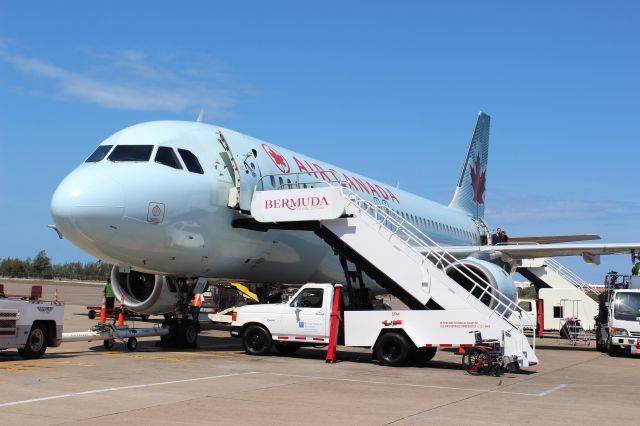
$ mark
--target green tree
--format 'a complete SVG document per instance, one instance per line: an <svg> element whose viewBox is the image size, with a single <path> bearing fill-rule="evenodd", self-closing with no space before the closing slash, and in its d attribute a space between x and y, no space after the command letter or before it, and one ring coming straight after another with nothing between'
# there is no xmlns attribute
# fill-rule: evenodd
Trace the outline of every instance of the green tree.
<svg viewBox="0 0 640 426"><path fill-rule="evenodd" d="M5 277L25 278L32 277L47 279L72 279L104 281L109 277L111 271L112 265L101 261L84 263L78 262L69 262L57 265L53 265L45 250L41 250L35 259L28 258L25 260L14 258L0 259L0 276Z"/></svg>
<svg viewBox="0 0 640 426"><path fill-rule="evenodd" d="M53 278L53 270L51 260L46 254L46 250L41 250L33 261L32 266L32 270L34 274L45 279L49 279Z"/></svg>

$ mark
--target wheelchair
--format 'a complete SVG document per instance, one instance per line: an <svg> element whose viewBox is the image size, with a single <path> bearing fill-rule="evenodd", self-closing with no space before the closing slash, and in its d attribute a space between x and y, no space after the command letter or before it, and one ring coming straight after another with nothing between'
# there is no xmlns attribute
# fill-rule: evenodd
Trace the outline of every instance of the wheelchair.
<svg viewBox="0 0 640 426"><path fill-rule="evenodd" d="M462 358L463 367L468 374L475 375L492 375L499 376L507 372L513 371L518 368L517 362L510 362L509 357L504 356L503 347L497 339L483 339L480 331L474 331L475 339L475 345L471 347L467 348Z"/></svg>

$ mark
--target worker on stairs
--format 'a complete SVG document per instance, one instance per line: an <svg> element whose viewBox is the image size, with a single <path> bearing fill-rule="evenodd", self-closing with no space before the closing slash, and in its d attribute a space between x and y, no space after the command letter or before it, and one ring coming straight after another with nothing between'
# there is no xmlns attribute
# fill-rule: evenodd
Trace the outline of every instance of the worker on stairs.
<svg viewBox="0 0 640 426"><path fill-rule="evenodd" d="M640 257L636 257L636 262L632 268L632 275L636 276L640 276Z"/></svg>

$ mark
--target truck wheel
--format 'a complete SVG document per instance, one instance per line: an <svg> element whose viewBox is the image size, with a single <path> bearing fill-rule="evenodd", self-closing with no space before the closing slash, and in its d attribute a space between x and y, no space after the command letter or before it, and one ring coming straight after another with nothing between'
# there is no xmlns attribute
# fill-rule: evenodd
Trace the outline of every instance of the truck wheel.
<svg viewBox="0 0 640 426"><path fill-rule="evenodd" d="M46 350L47 346L47 341L45 333L43 329L40 325L33 325L29 334L26 342L25 347L18 350L19 354L25 359L36 359L42 357Z"/></svg>
<svg viewBox="0 0 640 426"><path fill-rule="evenodd" d="M96 318L96 311L94 310L89 310L87 315L90 320L92 320Z"/></svg>
<svg viewBox="0 0 640 426"><path fill-rule="evenodd" d="M132 337L127 340L127 344L126 345L128 350L132 352L136 350L138 345L138 342L136 338L134 337Z"/></svg>
<svg viewBox="0 0 640 426"><path fill-rule="evenodd" d="M608 339L607 341L606 350L611 357L615 357L618 356L619 352L619 347L615 345L611 344L611 339Z"/></svg>
<svg viewBox="0 0 640 426"><path fill-rule="evenodd" d="M274 346L277 351L282 354L292 354L296 352L300 349L300 345L293 344L288 342L286 343L275 343Z"/></svg>
<svg viewBox="0 0 640 426"><path fill-rule="evenodd" d="M412 350L411 356L414 363L418 365L422 365L432 360L435 355L437 351L437 347L422 347L420 348L416 348Z"/></svg>
<svg viewBox="0 0 640 426"><path fill-rule="evenodd" d="M387 366L401 366L405 364L411 351L411 346L407 338L402 334L394 332L389 332L380 336L375 346L375 354L380 363Z"/></svg>
<svg viewBox="0 0 640 426"><path fill-rule="evenodd" d="M244 333L243 340L243 345L247 354L252 355L265 355L269 353L272 345L272 340L268 331L264 327L255 325L247 328Z"/></svg>
<svg viewBox="0 0 640 426"><path fill-rule="evenodd" d="M109 350L113 348L114 346L114 340L112 339L108 339L103 341L103 346L107 349Z"/></svg>

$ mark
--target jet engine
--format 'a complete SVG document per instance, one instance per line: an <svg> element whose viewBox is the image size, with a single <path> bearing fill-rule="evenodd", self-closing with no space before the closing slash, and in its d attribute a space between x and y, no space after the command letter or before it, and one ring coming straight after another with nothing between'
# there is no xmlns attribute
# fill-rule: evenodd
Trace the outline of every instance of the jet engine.
<svg viewBox="0 0 640 426"><path fill-rule="evenodd" d="M111 276L111 281L113 290L118 300L122 302L122 295L124 295L124 302L127 308L136 312L148 314L161 314L173 312L179 300L179 294L174 284L171 279L165 276L148 274L132 270L126 273L122 273L117 265L112 267Z"/></svg>
<svg viewBox="0 0 640 426"><path fill-rule="evenodd" d="M472 294L490 308L497 308L498 312L502 313L505 309L498 301L498 300L507 305L511 302L517 303L517 292L515 284L510 275L503 269L497 265L487 261L474 258L467 258L460 261L467 268L458 266L457 268L452 265L446 269L447 275L470 292L475 285ZM491 288L485 293L484 291L487 287Z"/></svg>

